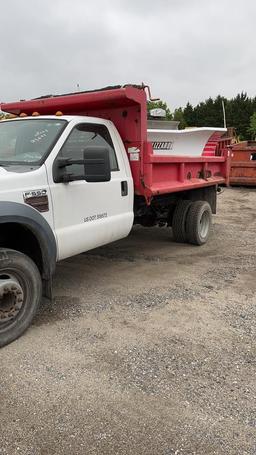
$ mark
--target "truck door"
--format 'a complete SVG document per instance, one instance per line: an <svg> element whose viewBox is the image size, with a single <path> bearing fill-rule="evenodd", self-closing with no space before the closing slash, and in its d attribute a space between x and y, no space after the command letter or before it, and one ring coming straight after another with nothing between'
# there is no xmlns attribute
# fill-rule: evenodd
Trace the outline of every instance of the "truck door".
<svg viewBox="0 0 256 455"><path fill-rule="evenodd" d="M109 128L105 124L83 122L75 125L66 140L56 157L82 160L84 149L90 146L103 146L108 148L109 152L111 168L111 181L87 183L84 179L67 183L53 183L53 159L47 160L46 164L52 201L55 232L57 239L59 255L58 260L86 251L122 238L128 235L133 223L133 184L131 174L127 175L123 154L121 152L118 138L113 131L111 135ZM81 175L83 167L79 163L68 167L68 172L77 175Z"/></svg>

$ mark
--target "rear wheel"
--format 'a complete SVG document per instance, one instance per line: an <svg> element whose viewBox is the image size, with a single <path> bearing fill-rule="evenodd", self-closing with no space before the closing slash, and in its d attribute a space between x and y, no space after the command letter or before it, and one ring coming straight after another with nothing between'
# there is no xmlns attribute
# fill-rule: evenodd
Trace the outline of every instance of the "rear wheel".
<svg viewBox="0 0 256 455"><path fill-rule="evenodd" d="M174 241L182 243L184 243L187 241L186 224L186 220L187 214L191 205L192 205L192 201L186 200L180 200L177 204L173 214L172 225L173 237Z"/></svg>
<svg viewBox="0 0 256 455"><path fill-rule="evenodd" d="M0 249L0 347L1 347L13 341L23 334L25 330L29 327L35 315L42 297L42 284L40 274L36 265L29 257L17 251L5 249Z"/></svg>
<svg viewBox="0 0 256 455"><path fill-rule="evenodd" d="M196 201L191 204L187 214L186 227L187 239L189 243L197 245L202 245L206 243L209 236L212 223L212 213L211 208L208 202L204 201Z"/></svg>

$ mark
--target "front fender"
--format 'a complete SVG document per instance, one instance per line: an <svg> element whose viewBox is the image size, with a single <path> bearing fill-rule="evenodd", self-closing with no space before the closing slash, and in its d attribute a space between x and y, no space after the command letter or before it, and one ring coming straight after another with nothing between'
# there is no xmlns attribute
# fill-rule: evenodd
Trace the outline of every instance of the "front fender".
<svg viewBox="0 0 256 455"><path fill-rule="evenodd" d="M49 224L41 214L34 209L26 205L14 202L0 201L0 225L4 223L17 223L30 230L34 235L38 241L41 251L43 263L43 279L50 279L54 272L55 271L57 254L57 247L54 234Z"/></svg>

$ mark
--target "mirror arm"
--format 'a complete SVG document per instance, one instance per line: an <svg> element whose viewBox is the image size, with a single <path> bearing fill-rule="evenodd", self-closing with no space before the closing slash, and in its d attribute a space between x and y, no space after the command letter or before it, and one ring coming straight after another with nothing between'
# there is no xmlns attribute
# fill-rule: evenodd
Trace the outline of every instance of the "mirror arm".
<svg viewBox="0 0 256 455"><path fill-rule="evenodd" d="M58 167L61 168L62 168L73 165L84 165L84 159L78 160L74 160L66 158L58 158Z"/></svg>
<svg viewBox="0 0 256 455"><path fill-rule="evenodd" d="M85 176L83 175L78 176L74 176L71 174L63 174L65 175L61 176L61 180L59 180L63 183L68 183L74 181L80 181L84 180L85 182Z"/></svg>

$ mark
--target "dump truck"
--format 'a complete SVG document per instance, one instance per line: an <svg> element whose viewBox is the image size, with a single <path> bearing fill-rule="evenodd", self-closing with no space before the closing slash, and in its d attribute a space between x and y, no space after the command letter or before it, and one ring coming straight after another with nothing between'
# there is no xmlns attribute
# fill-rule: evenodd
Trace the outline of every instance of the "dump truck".
<svg viewBox="0 0 256 455"><path fill-rule="evenodd" d="M202 245L207 241L216 207L218 185L227 183L229 171L229 150L223 149L219 155L206 156L203 149L216 128L196 128L192 130L178 130L147 128L147 86L126 85L79 93L43 97L31 100L0 104L0 109L8 114L8 119L0 121L0 347L4 346L21 336L32 322L43 296L52 299L52 280L57 262L69 257L118 240L128 236L134 224L170 227L170 239L179 242L188 242L195 245Z"/></svg>

